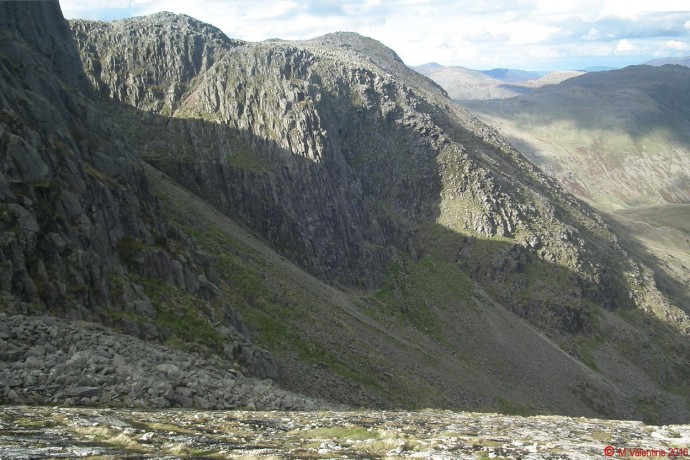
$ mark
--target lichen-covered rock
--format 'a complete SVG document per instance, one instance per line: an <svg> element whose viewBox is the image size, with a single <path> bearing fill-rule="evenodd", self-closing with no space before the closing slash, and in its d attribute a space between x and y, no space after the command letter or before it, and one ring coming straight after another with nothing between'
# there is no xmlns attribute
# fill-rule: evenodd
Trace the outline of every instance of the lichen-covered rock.
<svg viewBox="0 0 690 460"><path fill-rule="evenodd" d="M479 458L581 460L591 458L622 457L687 457L689 452L685 446L690 442L690 425L653 426L634 421L604 420L550 416L523 417L497 414L441 411L393 412L367 410L347 411L318 411L283 413L272 411L209 411L172 409L157 411L47 407L41 408L7 406L0 408L0 426L9 433L0 439L0 455L7 459L40 458L48 451L59 450L62 455L73 457L86 456L156 458L162 457L227 455L231 458L247 456L259 458L434 458L438 459Z"/></svg>

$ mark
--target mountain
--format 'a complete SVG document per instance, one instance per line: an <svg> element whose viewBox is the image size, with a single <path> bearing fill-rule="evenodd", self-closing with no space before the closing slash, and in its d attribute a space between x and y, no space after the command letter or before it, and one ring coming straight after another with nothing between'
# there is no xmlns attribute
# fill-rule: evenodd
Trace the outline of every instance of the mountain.
<svg viewBox="0 0 690 460"><path fill-rule="evenodd" d="M519 87L531 88L534 89L549 85L555 85L574 77L582 75L587 72L577 71L553 71L537 79L514 85L514 86Z"/></svg>
<svg viewBox="0 0 690 460"><path fill-rule="evenodd" d="M1 402L27 403L120 404L160 407L198 403L210 407L242 407L261 394L261 406L276 408L309 407L302 397L291 400L287 393L273 392L241 376L277 377L279 370L273 356L253 344L236 306L241 299L224 294L228 280L219 278L212 268L213 260L162 213L139 156L117 126L96 106L74 39L57 2L0 2L0 149L2 156L0 175L0 306L0 380L5 383L0 391ZM47 317L39 322L24 315L60 317L79 324L96 323L129 335L111 337L98 328L69 328ZM197 380L200 372L214 372L224 376L222 385L207 378L194 390L170 384L184 379ZM164 354L141 340L173 344L177 349ZM206 364L198 353L222 357L221 365ZM238 396L211 403L207 398L227 392Z"/></svg>
<svg viewBox="0 0 690 460"><path fill-rule="evenodd" d="M504 99L531 92L535 88L546 85L555 84L583 73L572 71L557 71L546 74L539 72L531 72L502 69L495 69L495 71L476 71L457 66L445 67L435 63L431 63L411 68L430 78L446 90L450 98L456 100L477 100Z"/></svg>
<svg viewBox="0 0 690 460"><path fill-rule="evenodd" d="M497 68L495 69L480 71L480 72L494 79L502 81L506 83L520 83L538 79L546 75L548 72L525 71L525 70L502 68Z"/></svg>
<svg viewBox="0 0 690 460"><path fill-rule="evenodd" d="M619 69L615 67L605 66L593 66L582 69L582 72L588 73L591 72L602 72L614 70L618 70Z"/></svg>
<svg viewBox="0 0 690 460"><path fill-rule="evenodd" d="M679 65L687 67L690 67L690 56L684 56L686 57L666 58L661 58L649 60L642 63L644 65L656 66L671 65Z"/></svg>
<svg viewBox="0 0 690 460"><path fill-rule="evenodd" d="M501 131L537 164L559 180L569 191L603 208L631 207L672 203L688 203L690 199L690 177L686 171L690 160L690 114L687 95L690 88L690 70L680 66L632 66L621 70L582 75L555 86L548 86L509 101L474 102L466 104L489 123L501 127Z"/></svg>
<svg viewBox="0 0 690 460"><path fill-rule="evenodd" d="M437 83L407 68L396 53L377 41L344 31L305 41L242 42L228 38L217 29L186 16L163 13L111 22L71 21L67 30L56 3L3 3L2 80L2 141L11 161L3 161L3 218L2 263L11 262L13 278L0 287L12 304L2 304L12 328L0 329L7 350L2 355L5 402L27 401L21 395L51 389L88 405L102 375L122 376L134 367L108 356L126 351L123 324L159 332L148 337L150 352L137 383L158 372L168 378L147 385L157 404L302 408L320 404L312 398L358 407L467 409L527 413L559 413L666 421L688 420L690 323L683 298L668 297L643 259L626 251L599 215L565 191L489 127L452 102ZM66 378L40 391L40 371L68 352L75 354L59 366ZM223 386L233 370L245 396L229 404L233 387ZM30 175L37 155L45 165L36 169L56 182L44 187ZM132 340L131 361L146 356L146 342ZM57 49L82 59L63 71L66 59L52 60ZM65 270L49 250L66 240ZM63 310L49 299L52 283L71 308ZM86 271L79 263L102 253L107 262ZM120 404L156 407L153 399L138 395ZM272 378L283 390L246 378L237 373ZM133 294L149 308L129 309L126 303ZM41 312L61 319L31 318L28 303ZM59 28L46 45L32 37ZM100 211L110 213L101 225L90 225ZM92 187L71 191L76 200L61 197L79 186L80 179ZM106 291L108 276L113 271L119 284ZM89 228L108 243L94 244ZM36 289L31 297L22 288L31 281ZM174 361L161 364L167 346ZM88 203L83 218L74 202ZM113 392L125 385L113 376ZM29 147L12 150L10 141ZM46 124L44 112L57 115ZM92 360L84 347L102 358ZM82 101L70 110L69 100Z"/></svg>
<svg viewBox="0 0 690 460"><path fill-rule="evenodd" d="M411 68L419 72L419 73L426 74L425 72L434 70L435 69L439 69L445 67L435 62L430 62L428 63L416 66L412 66Z"/></svg>
<svg viewBox="0 0 690 460"><path fill-rule="evenodd" d="M437 83L446 90L451 99L459 100L490 99L509 98L528 90L520 88L504 85L502 81L493 78L481 72L457 66L450 66L446 67L438 65L434 66L425 65L411 68L428 77Z"/></svg>
<svg viewBox="0 0 690 460"><path fill-rule="evenodd" d="M689 217L690 181L687 173L690 162L690 114L687 109L690 71L686 67L665 65L661 67L638 66L573 78L557 86L547 87L509 101L468 102L474 112L495 126L538 165L560 181L563 187L599 208L618 235L623 246L653 267L657 282L679 305L688 304L690 280L690 232L686 224Z"/></svg>

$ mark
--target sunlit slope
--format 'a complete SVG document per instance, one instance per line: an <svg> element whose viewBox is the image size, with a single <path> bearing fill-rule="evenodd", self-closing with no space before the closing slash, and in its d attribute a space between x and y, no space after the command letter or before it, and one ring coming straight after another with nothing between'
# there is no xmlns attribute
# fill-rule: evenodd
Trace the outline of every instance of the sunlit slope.
<svg viewBox="0 0 690 460"><path fill-rule="evenodd" d="M499 129L517 147L545 170L554 176L571 192L600 207L610 209L670 203L688 203L690 199L690 69L679 66L633 66L622 70L588 74L565 81L559 85L546 87L524 96L508 100L467 103L471 110Z"/></svg>

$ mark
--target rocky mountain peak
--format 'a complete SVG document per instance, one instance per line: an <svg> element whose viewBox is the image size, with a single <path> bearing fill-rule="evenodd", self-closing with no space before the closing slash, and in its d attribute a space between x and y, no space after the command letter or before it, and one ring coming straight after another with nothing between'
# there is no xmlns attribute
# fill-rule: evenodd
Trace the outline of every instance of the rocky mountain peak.
<svg viewBox="0 0 690 460"><path fill-rule="evenodd" d="M320 45L351 50L356 52L363 56L373 59L381 67L389 67L394 64L403 64L402 60L394 51L377 40L352 32L339 31L339 32L330 33L310 40L310 42Z"/></svg>
<svg viewBox="0 0 690 460"><path fill-rule="evenodd" d="M93 86L100 92L104 92L109 98L124 101L139 107L146 106L155 110L173 110L181 94L196 76L213 66L229 49L244 44L239 40L230 39L219 29L185 15L162 12L153 15L129 18L107 23L94 21L76 20L70 22L76 40L82 49L85 41L96 39L100 46L93 47L83 57L84 68L92 79Z"/></svg>
<svg viewBox="0 0 690 460"><path fill-rule="evenodd" d="M182 34L191 34L203 37L204 40L213 42L214 41L224 42L230 46L235 46L244 42L243 41L229 38L218 28L187 15L165 11L149 15L127 18L112 22L113 27L122 27L129 30L140 29L142 34L147 34L151 33L150 27L159 32L167 32L176 31Z"/></svg>

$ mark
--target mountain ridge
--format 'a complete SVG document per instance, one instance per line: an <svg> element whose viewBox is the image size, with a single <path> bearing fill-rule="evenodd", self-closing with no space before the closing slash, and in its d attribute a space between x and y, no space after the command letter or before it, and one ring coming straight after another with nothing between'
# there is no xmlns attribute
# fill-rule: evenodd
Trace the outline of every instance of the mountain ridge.
<svg viewBox="0 0 690 460"><path fill-rule="evenodd" d="M311 209L303 206L291 217L290 207L304 199L304 190L316 190L319 197L333 195L311 180L306 189L299 186L296 177L322 177L321 167L330 172L328 181L345 181L344 190L354 186L356 200L381 199L390 210L370 208L356 226L360 235L370 221L387 230L374 239L379 248L378 269L371 259L365 263L369 289L386 288L386 280L372 275L393 261L405 271L410 269L408 263L400 260L400 251L420 257L417 247L410 252L410 230L418 232L426 243L426 230L420 232L417 222L436 215L436 193L460 178L464 183L440 203L440 214L434 219L455 231L465 231L461 220L470 217L470 230L486 237L499 234L509 238L517 229L543 225L508 202L503 187L518 188L516 196L529 197L533 190L549 190L549 199L562 204L575 219L585 223L594 216L564 195L554 181L538 172L492 130L446 102L442 91L426 84L421 95L409 90L408 83L420 80L389 53L381 52L379 43L374 44L373 58L358 59L368 40L349 34L339 34L336 50L323 45L328 38L305 42L277 42L253 44L234 49L195 82L195 90L182 97L178 111L159 121L175 128L158 137L175 141L155 150L180 153L148 159L198 195L206 197L220 209L255 229L265 225L261 210L242 211L243 204L213 200L224 184L246 183L226 196L246 196L246 189L280 190L285 199L269 213L276 219L282 214L291 221L312 222L313 230L303 227L297 234L308 234L310 239L333 228L331 219L320 215L320 207L345 206L337 215L355 215L361 211L348 210L345 200L331 198L313 208L321 200L308 191ZM225 150L222 179L206 165L204 175L190 178L174 157L192 159L189 154L219 158L212 141L198 142L214 131L227 139L244 139L227 143L249 156L243 145L253 145L253 163L238 163L231 150ZM575 331L590 327L580 308L564 307L555 319L552 312L514 304L512 308L538 324ZM283 254L323 280L323 255L303 257L315 248L300 238L285 240ZM567 243L548 242L551 234L534 234L528 229L522 237L527 248L558 248L577 261L580 257L569 242L577 240L573 227L565 226L560 238ZM470 166L455 179L434 179L435 163L423 159L439 155L451 174L457 166L453 158L467 147L456 148L452 136L468 139L479 135L480 142L470 140L474 154L461 153L460 158ZM597 282L571 280L580 296L590 296L596 302L615 303L602 293L620 281L609 281L606 270L595 275ZM348 273L347 285L358 277L349 260L361 259L361 254L335 251L333 260L344 264L333 273ZM363 157L351 154L372 151L370 145L358 143L381 139L388 132L396 133L396 143L378 141L377 154ZM476 198L483 201L474 217L472 211L458 215L455 203L466 200L467 210L473 209ZM529 263L530 257L516 249L507 266ZM283 188L284 172L296 168L304 171L297 176L290 174L290 188ZM219 95L216 80L233 81L233 87ZM259 232L270 241L281 234L264 226ZM408 145L409 132L424 133L425 139ZM535 212L551 216L548 205L538 204ZM607 233L594 219L588 231ZM355 38L355 55L341 40ZM147 139L130 130L146 152ZM187 141L174 134L182 132L195 143L180 150ZM250 202L261 203L266 196L253 194ZM387 242L380 237L391 232L399 236ZM400 149L409 151L409 159L395 153ZM380 177L378 171L395 171L393 175ZM290 153L304 159L298 167ZM426 114L416 114L414 107L425 107ZM405 187L399 189L398 178L406 178ZM415 185L416 174L427 186ZM230 123L230 131L215 126ZM252 81L245 81L244 74L255 75ZM553 262L563 256L553 254ZM287 125L275 123L282 118ZM211 163L217 172L220 165ZM250 185L257 179L260 186Z"/></svg>
<svg viewBox="0 0 690 460"><path fill-rule="evenodd" d="M70 22L92 92L95 118L107 120L126 134L122 144L155 194L146 199L154 209L147 219L177 230L154 235L131 234L115 238L114 260L120 261L130 287L146 294L156 315L148 324L175 329L178 340L232 356L239 367L276 380L289 389L334 402L377 407L461 407L679 420L685 416L687 316L658 290L649 269L629 256L597 214L568 194L489 127L451 102L437 85L411 71L379 44L350 34L337 35L336 48L324 41L236 43L184 18L190 29L174 27L176 19L160 15L107 24L87 21ZM194 278L213 294L207 302L190 300L200 288L179 287L165 257L204 270ZM224 315L236 310L252 340L223 339L220 330ZM120 180L106 172L93 177L105 183ZM19 86L9 69L2 76L10 87ZM134 310L126 318L135 325L144 319ZM634 387L622 377L632 372L639 377ZM191 317L200 330L183 329ZM191 248L183 254L168 254L178 247ZM164 310L170 301L180 308ZM349 39L354 49L340 46Z"/></svg>

